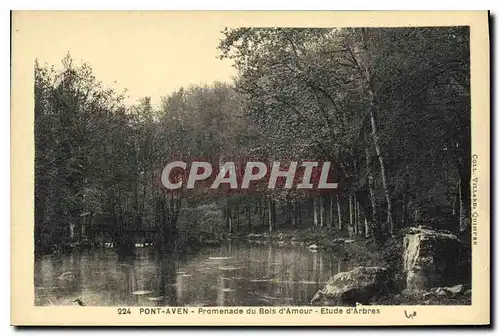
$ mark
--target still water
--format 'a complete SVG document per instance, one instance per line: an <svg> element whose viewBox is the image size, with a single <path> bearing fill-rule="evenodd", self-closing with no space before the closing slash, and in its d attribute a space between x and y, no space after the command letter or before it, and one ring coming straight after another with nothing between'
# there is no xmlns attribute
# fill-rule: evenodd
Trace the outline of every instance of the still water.
<svg viewBox="0 0 500 336"><path fill-rule="evenodd" d="M307 305L317 290L323 287L326 281L337 272L349 270L349 265L330 253L320 251L316 252L304 247L285 247L273 245L259 245L230 242L216 248L207 248L196 254L187 256L181 259L174 256L159 256L152 248L137 248L135 257L119 258L112 249L98 249L91 251L45 256L35 262L35 305L77 305L73 300L80 299L90 306L252 306Z"/></svg>

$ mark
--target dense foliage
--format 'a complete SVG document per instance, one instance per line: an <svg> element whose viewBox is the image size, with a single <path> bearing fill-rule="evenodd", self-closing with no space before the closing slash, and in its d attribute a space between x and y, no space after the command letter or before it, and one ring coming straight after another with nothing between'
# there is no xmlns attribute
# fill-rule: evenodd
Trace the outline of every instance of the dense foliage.
<svg viewBox="0 0 500 336"><path fill-rule="evenodd" d="M123 101L124 94L103 86L94 76L89 65L75 65L68 54L61 70L35 63L35 245L40 251L70 243L89 244L117 243L122 250L128 250L138 238L154 241L159 246L175 247L181 237L185 241L188 232L198 239L232 233L312 227L330 227L344 235L363 235L380 241L406 226L420 224L467 233L470 202L470 125L469 30L464 27L442 28L316 29L266 28L226 29L218 47L222 58L232 58L239 75L234 83L183 88L163 98L160 106L152 106L150 98L143 98L135 106L127 106ZM182 189L167 193L160 183L160 173L166 163L178 159L202 159L217 164L223 160L250 157L273 161L317 159L335 161L342 188L339 193L313 195L293 189L258 190L250 194L218 192L197 193Z"/></svg>

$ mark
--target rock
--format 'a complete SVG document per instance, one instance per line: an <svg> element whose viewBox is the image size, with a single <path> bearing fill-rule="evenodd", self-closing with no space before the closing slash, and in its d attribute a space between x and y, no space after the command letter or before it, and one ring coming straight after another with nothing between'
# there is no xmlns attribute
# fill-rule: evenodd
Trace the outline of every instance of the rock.
<svg viewBox="0 0 500 336"><path fill-rule="evenodd" d="M318 245L314 244L312 244L307 247L312 250L317 250L319 249Z"/></svg>
<svg viewBox="0 0 500 336"><path fill-rule="evenodd" d="M448 292L443 288L442 287L438 287L435 292L436 295L441 296L446 296Z"/></svg>
<svg viewBox="0 0 500 336"><path fill-rule="evenodd" d="M348 239L344 240L344 243L349 244L347 243L352 243L356 240L351 239Z"/></svg>
<svg viewBox="0 0 500 336"><path fill-rule="evenodd" d="M438 287L432 288L427 292L423 294L423 299L427 299L431 297L444 296L452 297L453 296L464 293L464 289L465 289L464 285L460 284L452 287Z"/></svg>
<svg viewBox="0 0 500 336"><path fill-rule="evenodd" d="M464 288L465 289L463 284L460 284L452 287L448 287L444 288L446 291L454 295L459 294L464 292Z"/></svg>
<svg viewBox="0 0 500 336"><path fill-rule="evenodd" d="M446 231L436 231L422 227L417 228L411 228L404 238L404 271L406 275L406 285L409 290L427 290L433 287L442 287L454 285L463 281L467 273L466 269L467 265L464 263L466 250L463 245L456 236Z"/></svg>
<svg viewBox="0 0 500 336"><path fill-rule="evenodd" d="M372 298L379 296L387 289L390 278L387 269L382 267L357 267L350 271L338 273L329 280L323 289L319 290L312 299L311 303L321 303L331 305L354 305L358 302L364 304L368 304Z"/></svg>

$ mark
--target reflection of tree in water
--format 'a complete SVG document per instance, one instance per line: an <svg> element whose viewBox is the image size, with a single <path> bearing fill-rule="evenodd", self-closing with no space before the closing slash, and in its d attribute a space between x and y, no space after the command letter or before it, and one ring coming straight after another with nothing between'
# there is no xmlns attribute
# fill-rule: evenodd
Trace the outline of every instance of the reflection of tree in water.
<svg viewBox="0 0 500 336"><path fill-rule="evenodd" d="M219 276L217 276L217 305L220 306L224 306L224 290L223 292L224 286L224 282L222 277L219 273Z"/></svg>
<svg viewBox="0 0 500 336"><path fill-rule="evenodd" d="M180 306L188 305L233 306L255 305L262 306L279 305L283 306L308 304L315 292L335 273L351 269L350 262L323 251L314 253L308 250L299 248L285 248L271 245L265 246L238 245L233 243L209 250L199 255L184 258L175 253L166 254L155 249L142 249L136 251L135 256L127 255L118 255L113 251L107 251L99 258L74 252L70 255L59 256L55 255L39 261L35 266L36 305L71 304L70 299L81 298L89 305Z"/></svg>
<svg viewBox="0 0 500 336"><path fill-rule="evenodd" d="M122 282L123 290L119 290L119 302L123 302L129 305L133 305L137 304L138 298L131 294L137 290L137 280L135 272L135 256L130 255L118 254L118 266L122 270L123 274L124 281Z"/></svg>
<svg viewBox="0 0 500 336"><path fill-rule="evenodd" d="M55 301L62 300L67 297L77 296L81 295L82 287L81 262L80 255L76 253L75 254L71 254L69 258L63 258L52 261L55 267L53 268L59 270L59 275L56 275L54 281L55 281L54 285L57 289L55 292Z"/></svg>
<svg viewBox="0 0 500 336"><path fill-rule="evenodd" d="M217 292L217 306L232 306L236 305L236 300L235 293L236 295L235 286L235 282L234 278L235 274L234 271L238 268L232 269L228 261L223 259L219 260L219 264L217 276L217 284L216 288Z"/></svg>
<svg viewBox="0 0 500 336"><path fill-rule="evenodd" d="M178 256L174 254L170 254L165 256L159 256L157 261L160 266L160 271L158 272L159 278L157 292L159 295L159 297L163 297L163 300L158 301L158 304L162 303L166 306L178 306L179 304L178 295L176 286L177 280L178 260ZM182 288L180 288L180 292L182 292Z"/></svg>

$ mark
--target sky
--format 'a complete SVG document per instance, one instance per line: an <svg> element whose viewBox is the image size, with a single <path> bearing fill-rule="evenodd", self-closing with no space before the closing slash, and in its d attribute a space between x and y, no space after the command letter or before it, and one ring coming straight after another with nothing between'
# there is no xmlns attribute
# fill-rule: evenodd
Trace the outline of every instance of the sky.
<svg viewBox="0 0 500 336"><path fill-rule="evenodd" d="M217 46L224 27L221 21L204 14L202 19L195 13L184 12L178 13L154 12L64 12L18 12L13 15L13 26L17 34L28 34L23 40L29 41L29 49L41 64L60 65L63 57L69 52L76 63L86 62L90 64L97 79L107 85L121 90L126 88L128 96L127 103L135 103L139 97L150 96L154 104L158 104L161 97L169 94L177 89L193 84L209 84L216 80L229 82L236 73L229 60L219 60Z"/></svg>

